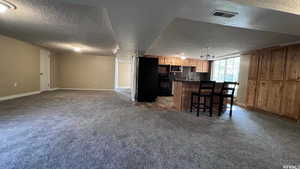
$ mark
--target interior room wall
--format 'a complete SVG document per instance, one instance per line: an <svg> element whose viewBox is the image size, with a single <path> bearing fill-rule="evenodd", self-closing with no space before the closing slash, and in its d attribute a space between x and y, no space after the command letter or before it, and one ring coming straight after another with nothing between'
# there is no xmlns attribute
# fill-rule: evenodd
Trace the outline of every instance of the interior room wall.
<svg viewBox="0 0 300 169"><path fill-rule="evenodd" d="M96 89L100 90L105 89L114 89L115 67L115 57L107 56L102 56L79 54L74 53L62 54L58 54L58 52L55 56L55 60L56 74L55 73L56 84L58 88L86 89Z"/></svg>
<svg viewBox="0 0 300 169"><path fill-rule="evenodd" d="M40 89L40 47L35 46L31 44L21 41L4 36L0 35L0 52L1 50L0 57L0 97L10 96L15 95L34 92L38 92Z"/></svg>
<svg viewBox="0 0 300 169"><path fill-rule="evenodd" d="M239 80L239 88L237 94L237 104L244 106L246 105L247 87L248 82L248 78L250 62L250 55L241 55L240 58L240 63Z"/></svg>
<svg viewBox="0 0 300 169"><path fill-rule="evenodd" d="M117 64L116 62L117 69L116 70L117 73L116 78L117 76L116 83L117 83L116 88L131 88L132 84L132 70L131 72L132 67L130 58L117 58L116 60Z"/></svg>

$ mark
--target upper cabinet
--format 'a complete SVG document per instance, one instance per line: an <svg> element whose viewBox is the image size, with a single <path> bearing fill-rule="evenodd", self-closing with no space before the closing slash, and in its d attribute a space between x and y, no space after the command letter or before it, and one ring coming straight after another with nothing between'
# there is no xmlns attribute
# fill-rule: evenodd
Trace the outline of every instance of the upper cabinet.
<svg viewBox="0 0 300 169"><path fill-rule="evenodd" d="M209 62L207 61L196 59L184 59L184 60L178 57L173 57L161 56L157 56L147 55L144 57L158 58L159 60L159 64L162 65L169 65L180 66L184 66L195 67L196 72L209 72Z"/></svg>
<svg viewBox="0 0 300 169"><path fill-rule="evenodd" d="M254 52L254 54L253 52L250 60L249 76L249 80L257 80L258 76L259 62L259 57L260 59L258 52Z"/></svg>
<svg viewBox="0 0 300 169"><path fill-rule="evenodd" d="M257 85L257 81L255 80L249 80L248 83L247 95L246 104L249 107L255 107L256 93Z"/></svg>
<svg viewBox="0 0 300 169"><path fill-rule="evenodd" d="M269 49L265 49L267 50L263 50L259 52L258 53L258 54L260 58L259 70L258 77L259 80L269 80L270 76L271 60L271 54Z"/></svg>
<svg viewBox="0 0 300 169"><path fill-rule="evenodd" d="M300 45L293 45L288 47L287 55L286 72L286 80L293 80L300 81L300 58Z"/></svg>
<svg viewBox="0 0 300 169"><path fill-rule="evenodd" d="M161 65L165 65L166 64L165 59L165 57L159 57L159 64Z"/></svg>
<svg viewBox="0 0 300 169"><path fill-rule="evenodd" d="M271 52L271 59L270 76L270 80L284 80L285 62L285 48L278 48L276 49L272 49Z"/></svg>

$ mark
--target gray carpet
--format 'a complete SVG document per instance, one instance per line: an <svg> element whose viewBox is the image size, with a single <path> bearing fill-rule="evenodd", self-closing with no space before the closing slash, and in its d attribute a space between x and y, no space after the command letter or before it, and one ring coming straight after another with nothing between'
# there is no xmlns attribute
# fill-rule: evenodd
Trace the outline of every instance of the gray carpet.
<svg viewBox="0 0 300 169"><path fill-rule="evenodd" d="M13 168L20 169L26 168L31 169L49 168L92 169L145 169L192 169L196 168L211 169L248 169L283 168L283 165L300 165L300 127L295 123L275 117L253 112L248 112L235 106L233 118L229 119L227 114L220 118L212 118L202 115L198 118L192 114L180 112L174 112L152 108L130 102L128 98L113 92L65 91L55 91L8 101L0 102L0 168L9 169Z"/></svg>

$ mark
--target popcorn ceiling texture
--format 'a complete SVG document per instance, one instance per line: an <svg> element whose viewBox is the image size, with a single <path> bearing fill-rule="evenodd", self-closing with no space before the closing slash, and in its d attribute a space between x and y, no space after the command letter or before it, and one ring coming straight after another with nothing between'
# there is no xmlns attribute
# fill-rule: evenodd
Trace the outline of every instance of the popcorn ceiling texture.
<svg viewBox="0 0 300 169"><path fill-rule="evenodd" d="M196 0L163 0L129 0L125 1L115 0L9 0L19 8L16 10L0 15L0 34L8 35L15 38L60 51L71 51L73 46L82 48L84 53L89 54L106 55L104 56L113 55L113 50L118 44L121 48L118 56L126 57L133 56L135 50L147 51L155 41L159 40L166 28L177 18L190 20L201 23L205 22L254 30L265 31L274 33L272 40L267 42L267 46L272 45L273 41L280 42L280 38L278 38L276 33L281 33L293 35L299 40L300 28L299 15L294 15L298 10L299 2L295 0L284 0L279 1L263 0L254 2L249 0ZM207 43L201 44L198 40L194 40L194 36L186 36L179 38L174 33L171 39L164 43L158 50L167 50L167 53L176 54L178 49L181 49L180 53L186 53L189 51L195 51L190 54L191 57L199 57L199 48L207 48ZM236 12L240 13L235 17L230 19L216 17L212 16L212 12L217 9ZM232 48L217 48L222 53L234 53L242 50L242 46L236 45ZM246 36L241 36L243 45L250 45ZM174 42L185 42L180 44L180 43L168 48L165 46ZM188 28L179 33L183 35L188 32L190 27L186 26ZM203 29L194 32L195 35L203 33ZM260 38L258 35L251 38ZM209 46L215 46L211 42ZM257 46L258 49L265 46ZM149 49L148 54L152 53ZM205 33L210 30L204 30Z"/></svg>

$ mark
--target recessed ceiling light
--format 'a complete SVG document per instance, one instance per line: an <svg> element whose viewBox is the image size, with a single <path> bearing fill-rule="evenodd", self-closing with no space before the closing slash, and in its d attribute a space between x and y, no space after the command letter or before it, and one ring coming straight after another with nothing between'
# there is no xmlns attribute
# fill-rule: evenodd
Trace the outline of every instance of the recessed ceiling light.
<svg viewBox="0 0 300 169"><path fill-rule="evenodd" d="M8 11L10 9L15 10L16 8L17 7L13 4L9 2L4 0L0 0L0 13L4 13Z"/></svg>
<svg viewBox="0 0 300 169"><path fill-rule="evenodd" d="M81 52L81 48L75 47L73 50L76 52Z"/></svg>
<svg viewBox="0 0 300 169"><path fill-rule="evenodd" d="M188 57L184 56L179 57L183 60L188 59L186 58Z"/></svg>

